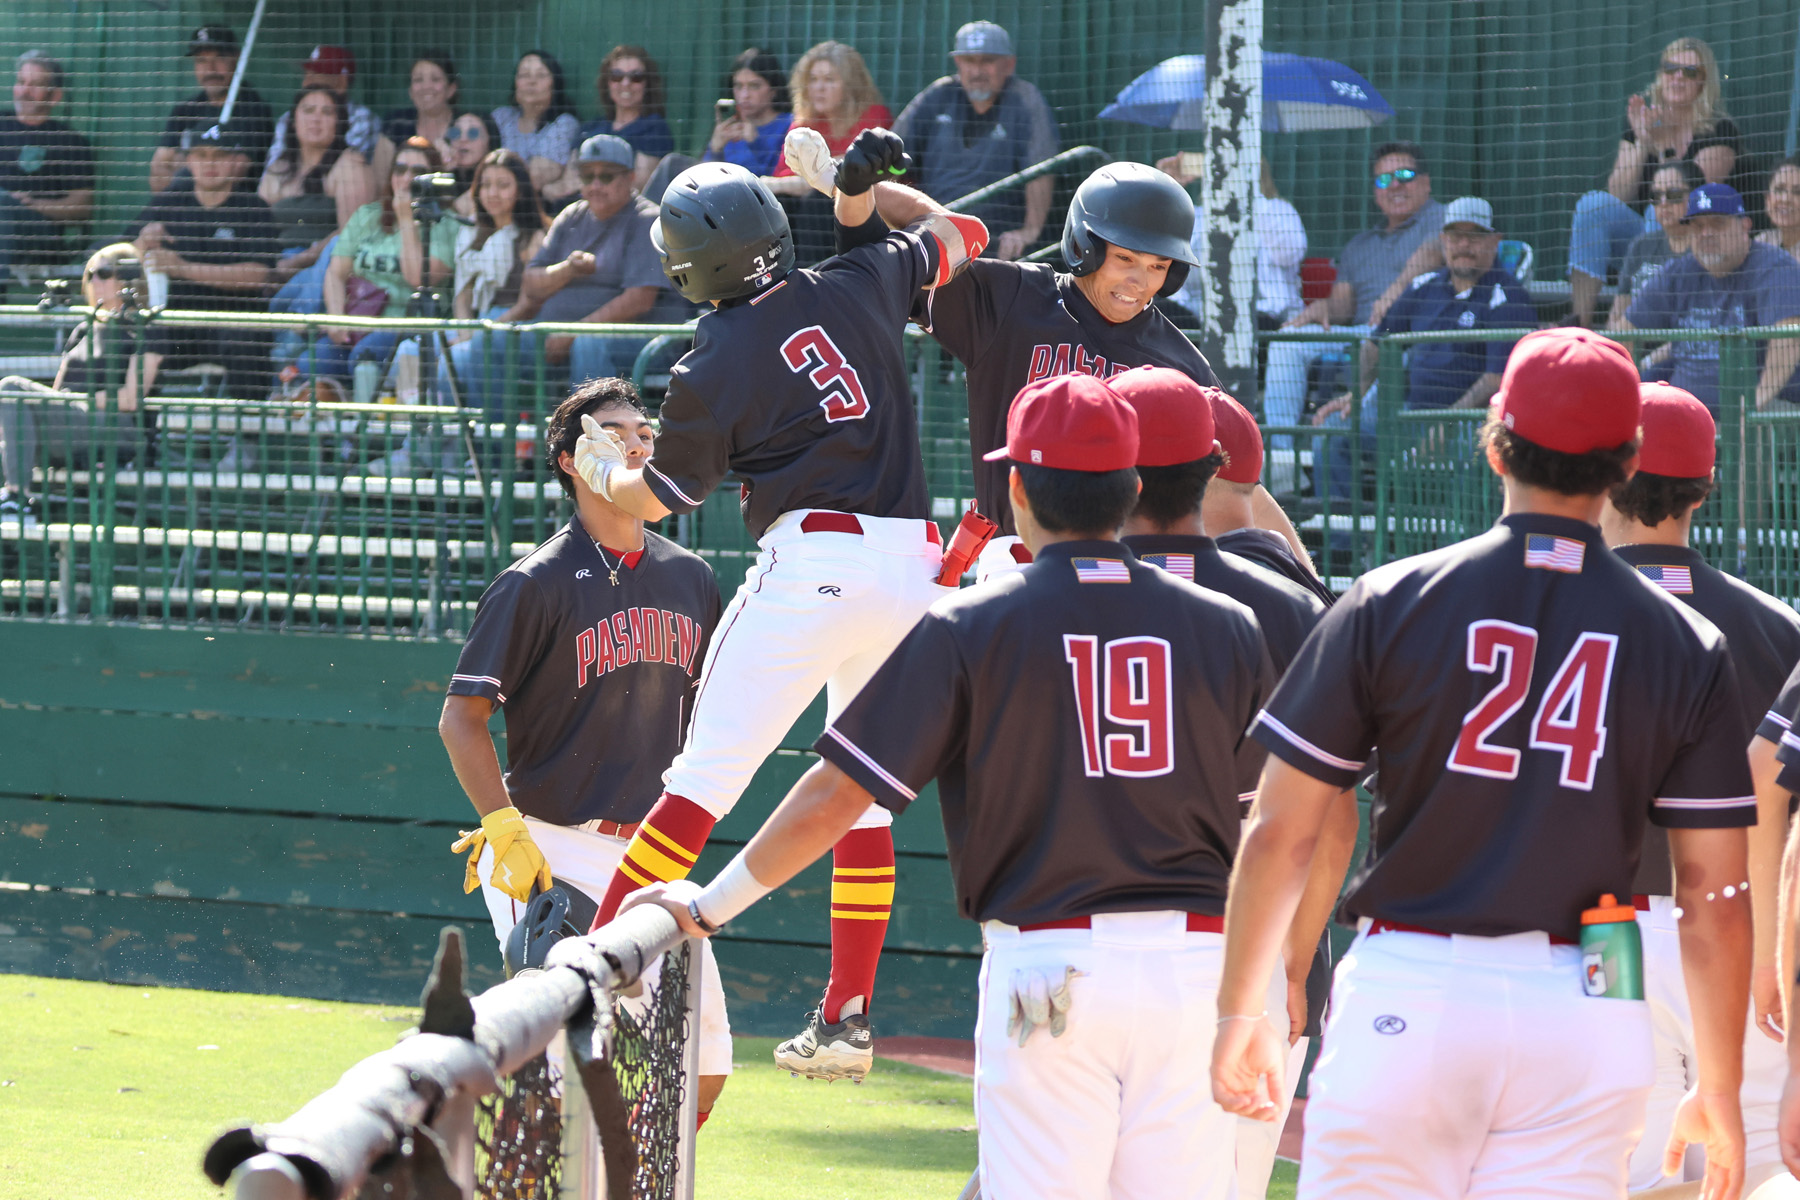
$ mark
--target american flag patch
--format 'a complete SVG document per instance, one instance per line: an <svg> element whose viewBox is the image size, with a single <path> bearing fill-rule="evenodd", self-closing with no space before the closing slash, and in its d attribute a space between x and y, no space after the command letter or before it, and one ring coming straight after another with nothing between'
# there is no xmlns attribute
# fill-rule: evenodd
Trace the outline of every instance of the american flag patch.
<svg viewBox="0 0 1800 1200"><path fill-rule="evenodd" d="M1193 554L1177 553L1141 555L1143 560L1179 577L1190 581L1194 580L1195 561Z"/></svg>
<svg viewBox="0 0 1800 1200"><path fill-rule="evenodd" d="M1524 565L1570 573L1579 573L1582 569L1586 544L1580 540L1545 534L1527 534L1524 553Z"/></svg>
<svg viewBox="0 0 1800 1200"><path fill-rule="evenodd" d="M1636 569L1649 580L1669 592L1679 594L1690 594L1694 591L1690 567L1662 565L1639 565Z"/></svg>
<svg viewBox="0 0 1800 1200"><path fill-rule="evenodd" d="M1129 571L1122 560L1106 558L1090 558L1076 557L1071 560L1081 583L1130 583Z"/></svg>

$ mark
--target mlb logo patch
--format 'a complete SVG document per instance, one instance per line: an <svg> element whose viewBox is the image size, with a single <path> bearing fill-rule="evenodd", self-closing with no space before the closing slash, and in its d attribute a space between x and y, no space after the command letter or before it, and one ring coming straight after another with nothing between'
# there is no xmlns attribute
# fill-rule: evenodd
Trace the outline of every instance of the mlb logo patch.
<svg viewBox="0 0 1800 1200"><path fill-rule="evenodd" d="M1182 553L1168 553L1166 554L1150 554L1141 556L1143 560L1181 578L1194 581L1195 560L1193 555Z"/></svg>
<svg viewBox="0 0 1800 1200"><path fill-rule="evenodd" d="M1663 565L1638 565L1637 570L1648 579L1669 592L1676 594L1692 594L1694 590L1691 569L1683 566Z"/></svg>
<svg viewBox="0 0 1800 1200"><path fill-rule="evenodd" d="M1585 551L1585 543L1579 540L1554 535L1533 533L1526 536L1524 555L1524 565L1529 568L1539 568L1571 573L1581 573Z"/></svg>
<svg viewBox="0 0 1800 1200"><path fill-rule="evenodd" d="M1076 557L1072 561L1080 583L1121 583L1128 584L1130 580L1129 572L1124 562L1120 559Z"/></svg>

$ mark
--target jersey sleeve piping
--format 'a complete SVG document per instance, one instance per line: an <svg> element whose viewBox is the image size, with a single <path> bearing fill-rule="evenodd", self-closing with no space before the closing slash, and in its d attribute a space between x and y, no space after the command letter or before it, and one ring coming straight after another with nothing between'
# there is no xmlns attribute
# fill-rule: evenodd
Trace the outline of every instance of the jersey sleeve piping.
<svg viewBox="0 0 1800 1200"><path fill-rule="evenodd" d="M815 749L830 761L841 768L845 765L833 751L833 747L841 747L842 753L848 754L882 785L908 804L917 799L917 793L885 769L870 756L833 727L827 726ZM882 799L877 793L877 801Z"/></svg>
<svg viewBox="0 0 1800 1200"><path fill-rule="evenodd" d="M1264 736L1257 739L1285 761L1327 782L1342 782L1346 776L1351 783L1365 764L1338 756L1317 746L1291 729L1264 709L1252 724L1252 736L1266 729L1280 741ZM1304 754L1310 762L1297 761L1284 749L1291 748Z"/></svg>
<svg viewBox="0 0 1800 1200"><path fill-rule="evenodd" d="M1757 808L1755 795L1744 796L1708 798L1657 797L1652 804L1653 823L1670 828L1733 828L1754 825L1757 820Z"/></svg>
<svg viewBox="0 0 1800 1200"><path fill-rule="evenodd" d="M645 464L645 469L655 480L659 481L679 500L692 508L698 508L701 504L703 499L695 499L688 496L668 477L658 470L653 462Z"/></svg>

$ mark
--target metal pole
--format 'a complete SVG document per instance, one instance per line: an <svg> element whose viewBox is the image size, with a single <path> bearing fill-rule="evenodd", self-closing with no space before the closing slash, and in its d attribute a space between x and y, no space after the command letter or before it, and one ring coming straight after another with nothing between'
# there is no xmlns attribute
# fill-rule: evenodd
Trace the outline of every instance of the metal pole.
<svg viewBox="0 0 1800 1200"><path fill-rule="evenodd" d="M1196 217L1201 294L1200 346L1229 390L1242 396L1253 393L1255 362L1255 271L1254 200L1261 178L1263 0L1209 0L1207 23L1204 158Z"/></svg>
<svg viewBox="0 0 1800 1200"><path fill-rule="evenodd" d="M231 83L219 119L219 125L229 123L264 13L267 0L258 0L241 49Z"/></svg>

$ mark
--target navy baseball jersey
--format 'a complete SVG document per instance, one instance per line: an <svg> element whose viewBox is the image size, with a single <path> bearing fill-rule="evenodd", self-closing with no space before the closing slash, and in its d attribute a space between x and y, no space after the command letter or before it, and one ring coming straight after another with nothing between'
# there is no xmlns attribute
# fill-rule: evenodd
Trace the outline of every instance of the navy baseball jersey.
<svg viewBox="0 0 1800 1200"><path fill-rule="evenodd" d="M1615 553L1649 581L1702 614L1724 634L1740 690L1741 706L1746 723L1741 740L1746 746L1756 730L1751 727L1774 706L1793 665L1800 661L1800 614L1748 584L1714 568L1691 548L1648 544L1617 546ZM1666 834L1653 825L1649 829L1633 891L1638 894L1673 895L1673 876Z"/></svg>
<svg viewBox="0 0 1800 1200"><path fill-rule="evenodd" d="M1783 764L1778 779L1779 784L1800 800L1800 732L1795 731L1794 726L1800 719L1800 665L1796 665L1776 699L1762 718L1757 731L1758 735L1779 746L1777 758Z"/></svg>
<svg viewBox="0 0 1800 1200"><path fill-rule="evenodd" d="M1031 566L938 601L813 747L897 814L936 778L959 909L965 917L1028 925L1106 912L1165 910L1221 914L1240 828L1240 802L1252 793L1264 756L1245 731L1272 687L1273 671L1253 615L1238 603L1144 564L1117 541L1080 541L1048 545Z"/></svg>
<svg viewBox="0 0 1800 1200"><path fill-rule="evenodd" d="M935 276L940 246L933 236L901 230L800 271L754 297L727 303L699 318L694 347L675 365L662 409L655 456L644 475L655 496L674 513L690 513L730 473L743 482L742 513L752 535L758 539L781 514L800 509L825 509L877 517L928 518L929 502L902 340L915 295Z"/></svg>
<svg viewBox="0 0 1800 1200"><path fill-rule="evenodd" d="M506 728L506 788L514 806L526 815L565 826L602 818L628 824L641 820L661 794L663 773L682 745L691 698L722 603L711 569L701 558L649 531L643 550L625 558L598 547L577 519L496 578L482 598L449 687L450 694L486 697L502 705Z"/></svg>
<svg viewBox="0 0 1800 1200"><path fill-rule="evenodd" d="M1346 895L1347 913L1451 933L1497 936L1532 930L1577 939L1580 913L1605 893L1630 895L1648 820L1670 827L1739 827L1756 823L1739 688L1723 636L1706 618L1668 599L1605 547L1596 527L1569 518L1516 513L1476 538L1365 573L1311 634L1253 730L1271 753L1317 779L1348 788L1375 746L1382 757L1372 810L1370 851Z"/></svg>
<svg viewBox="0 0 1800 1200"><path fill-rule="evenodd" d="M1222 553L1210 537L1181 535L1134 535L1122 540L1140 559L1208 589L1222 593L1249 607L1257 618L1277 676L1283 673L1327 608L1314 595L1278 575L1242 558Z"/></svg>
<svg viewBox="0 0 1800 1200"><path fill-rule="evenodd" d="M1244 559L1275 573L1310 592L1328 608L1337 602L1337 597L1324 582L1296 557L1294 550L1279 532L1246 526L1220 535L1214 540L1222 552Z"/></svg>

